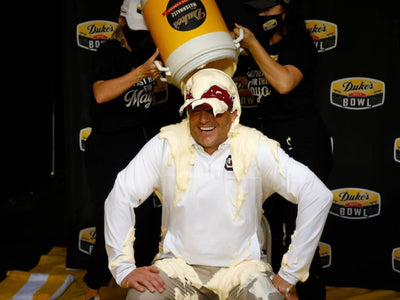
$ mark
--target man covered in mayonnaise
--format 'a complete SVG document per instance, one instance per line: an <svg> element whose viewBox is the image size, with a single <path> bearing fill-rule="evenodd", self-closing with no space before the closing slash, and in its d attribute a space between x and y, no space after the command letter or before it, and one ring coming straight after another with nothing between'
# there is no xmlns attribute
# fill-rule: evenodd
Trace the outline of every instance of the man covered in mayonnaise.
<svg viewBox="0 0 400 300"><path fill-rule="evenodd" d="M118 174L113 188L105 202L105 237L110 269L116 281L121 287L129 288L126 300L179 299L246 299L297 299L291 287L298 281L307 281L309 267L321 235L332 201L332 193L307 167L288 156L275 141L270 139L255 129L239 124L241 109L237 87L229 75L217 69L202 69L193 74L181 88L185 101L180 109L181 113L186 112L186 117L180 123L166 126L142 148L125 169ZM296 227L288 252L283 256L280 271L275 275L262 250L263 236L261 225L263 201L275 192L299 206ZM136 267L133 246L135 239L135 208L142 204L155 191L162 201L162 224L159 251L151 266Z"/></svg>

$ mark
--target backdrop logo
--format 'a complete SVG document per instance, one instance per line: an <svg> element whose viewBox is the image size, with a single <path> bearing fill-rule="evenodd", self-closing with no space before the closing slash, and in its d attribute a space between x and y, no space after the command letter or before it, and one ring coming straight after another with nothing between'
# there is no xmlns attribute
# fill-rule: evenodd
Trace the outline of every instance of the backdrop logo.
<svg viewBox="0 0 400 300"><path fill-rule="evenodd" d="M329 267L331 264L331 248L329 244L321 242L319 242L319 253L322 267L325 268Z"/></svg>
<svg viewBox="0 0 400 300"><path fill-rule="evenodd" d="M400 162L400 138L396 138L394 145L394 159L396 162Z"/></svg>
<svg viewBox="0 0 400 300"><path fill-rule="evenodd" d="M370 190L355 188L345 188L341 189L337 189L332 191L333 195L333 203L329 212L334 215L342 218L351 219L364 219L374 217L380 214L380 194L376 192Z"/></svg>
<svg viewBox="0 0 400 300"><path fill-rule="evenodd" d="M162 81L158 78L152 83L154 84L153 91L153 105L157 105L166 102L168 99L168 83L164 81Z"/></svg>
<svg viewBox="0 0 400 300"><path fill-rule="evenodd" d="M80 251L87 254L91 255L96 239L96 227L90 227L80 230L79 235L79 239L78 237L79 244L78 246Z"/></svg>
<svg viewBox="0 0 400 300"><path fill-rule="evenodd" d="M95 21L90 21L78 24L77 27L77 42L78 46L88 50L95 51L99 48L102 43L108 39L110 39L114 31L119 23L102 20L97 20Z"/></svg>
<svg viewBox="0 0 400 300"><path fill-rule="evenodd" d="M392 252L392 267L395 272L399 272L400 274L400 248L394 248Z"/></svg>
<svg viewBox="0 0 400 300"><path fill-rule="evenodd" d="M336 47L338 34L337 29L337 25L326 21L318 20L306 20L306 26L307 30L310 34L318 51L319 52L323 52L331 49Z"/></svg>
<svg viewBox="0 0 400 300"><path fill-rule="evenodd" d="M252 96L247 86L247 77L245 76L237 76L233 78L233 79L238 89L241 105L242 108L257 108L257 103L255 100Z"/></svg>
<svg viewBox="0 0 400 300"><path fill-rule="evenodd" d="M89 137L91 133L92 129L91 127L85 127L87 128L82 128L79 133L79 146L81 151L85 151L86 142Z"/></svg>
<svg viewBox="0 0 400 300"><path fill-rule="evenodd" d="M354 77L352 78L346 78L337 80L332 82L331 85L330 98L331 104L346 109L352 109L357 110L370 109L381 105L384 103L385 87L384 82L375 79L358 77Z"/></svg>

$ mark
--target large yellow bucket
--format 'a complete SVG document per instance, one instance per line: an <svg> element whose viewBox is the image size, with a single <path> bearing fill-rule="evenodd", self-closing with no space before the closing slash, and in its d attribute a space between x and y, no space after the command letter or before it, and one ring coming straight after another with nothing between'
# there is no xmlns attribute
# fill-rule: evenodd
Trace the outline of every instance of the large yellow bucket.
<svg viewBox="0 0 400 300"><path fill-rule="evenodd" d="M156 46L158 47L164 66L158 65L159 69L166 74L162 78L180 88L182 83L192 74L198 70L207 67L213 67L221 70L232 76L236 69L236 65L238 60L241 36L235 40L231 36L217 5L215 0L141 0L142 14Z"/></svg>

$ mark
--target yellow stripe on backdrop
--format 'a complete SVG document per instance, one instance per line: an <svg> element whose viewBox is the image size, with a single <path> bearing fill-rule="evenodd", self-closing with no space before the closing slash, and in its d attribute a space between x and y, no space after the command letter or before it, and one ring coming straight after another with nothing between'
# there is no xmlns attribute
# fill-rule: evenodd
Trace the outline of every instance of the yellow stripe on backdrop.
<svg viewBox="0 0 400 300"><path fill-rule="evenodd" d="M40 300L55 299L64 293L64 292L73 281L74 279L72 275L68 274L56 274L34 273L19 271L9 271L5 280L0 283L0 288L1 292L0 299L9 300Z"/></svg>
<svg viewBox="0 0 400 300"><path fill-rule="evenodd" d="M74 276L65 268L66 248L55 247L46 255L42 255L37 265L29 272L14 270L8 271L5 279L0 284L0 300L30 300L42 300L55 299L61 296L71 284L74 280Z"/></svg>
<svg viewBox="0 0 400 300"><path fill-rule="evenodd" d="M81 300L84 298L86 286L83 280L86 270L70 269L66 269L66 261L67 249L62 247L55 247L46 255L42 255L38 263L30 272L18 271L13 270L8 272L6 278L0 282L0 300L30 300L47 300L51 299L64 300ZM13 298L24 286L29 280L31 274L44 274L48 275L48 280L37 287L35 295L26 295L22 298ZM126 295L127 290L119 287L112 279L110 285L101 289L100 294L102 300L124 300ZM69 282L72 277L73 281Z"/></svg>
<svg viewBox="0 0 400 300"><path fill-rule="evenodd" d="M34 300L37 297L38 300L47 299L55 299L62 295L69 286L74 280L73 276L69 274L67 276L58 274L56 275L50 275L48 276L48 280L46 282L35 295L33 298ZM48 298L45 297L50 297Z"/></svg>
<svg viewBox="0 0 400 300"><path fill-rule="evenodd" d="M30 274L29 272L17 271L9 271L6 278L1 282L0 283L0 292L1 290L0 298L1 300L12 299L14 295L15 294L23 287L25 283L29 280Z"/></svg>

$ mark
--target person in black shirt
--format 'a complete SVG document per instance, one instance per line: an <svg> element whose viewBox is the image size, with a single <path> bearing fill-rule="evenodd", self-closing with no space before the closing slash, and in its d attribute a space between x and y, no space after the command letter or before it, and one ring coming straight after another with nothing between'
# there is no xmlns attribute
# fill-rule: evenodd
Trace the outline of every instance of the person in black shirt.
<svg viewBox="0 0 400 300"><path fill-rule="evenodd" d="M278 141L283 149L292 157L308 166L325 184L328 180L332 159L332 153L329 133L319 113L314 92L314 74L318 58L318 53L310 36L306 29L304 19L298 10L290 0L254 0L245 3L253 10L256 19L256 29L252 30L237 23L233 31L235 36L239 36L239 28L244 30L244 38L240 43L244 51L240 57L235 77L245 78L243 97L252 97L252 104L247 106L244 102L241 122L245 125L256 127L269 137ZM286 251L295 228L296 206L283 200L275 193L264 205L264 212L271 226L273 240L272 247L272 263L274 270L278 270L281 263L280 259ZM297 294L300 300L326 299L326 294L319 254L317 249L310 271L309 278L303 283L299 282L296 286Z"/></svg>
<svg viewBox="0 0 400 300"><path fill-rule="evenodd" d="M94 100L91 107L91 123L92 131L87 141L85 151L85 159L89 189L91 200L96 210L96 240L84 279L87 286L85 300L100 300L100 286L107 286L112 277L108 267L108 262L104 240L104 202L113 185L118 172L123 169L134 156L162 125L170 123L173 115L167 111L169 106L177 117L179 116L174 106L164 104L168 98L169 85L158 80L160 73L154 63L159 54L152 40L149 32L141 15L137 10L138 0L125 0L122 5L118 19L119 25L114 32L112 38L104 42L95 53L94 60L94 77L93 90ZM153 196L151 200L137 209L136 213L138 226L135 235L135 255L137 265L149 265L158 250L158 244L161 222L161 206L157 197ZM160 118L159 103L163 103L163 115L171 118Z"/></svg>

